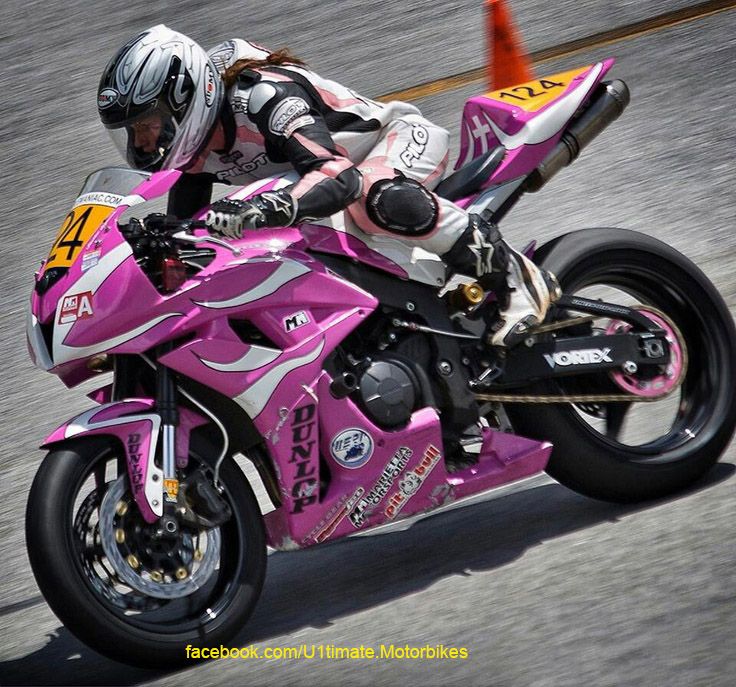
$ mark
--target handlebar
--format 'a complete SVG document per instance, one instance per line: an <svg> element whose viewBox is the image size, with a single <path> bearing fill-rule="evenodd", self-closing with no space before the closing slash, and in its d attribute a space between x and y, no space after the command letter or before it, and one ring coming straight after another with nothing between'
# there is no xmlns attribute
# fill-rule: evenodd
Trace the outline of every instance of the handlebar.
<svg viewBox="0 0 736 687"><path fill-rule="evenodd" d="M148 249L169 250L173 248L172 240L192 244L209 243L223 247L230 251L235 255L240 255L241 249L233 246L221 238L209 235L203 236L195 236L191 232L196 229L208 229L207 225L203 220L184 219L184 220L160 213L153 213L142 219L132 218L128 224L120 227L123 234L135 247L144 252Z"/></svg>
<svg viewBox="0 0 736 687"><path fill-rule="evenodd" d="M153 213L142 219L136 218L132 218L128 224L120 227L123 234L129 238L137 238L145 236L172 236L177 232L186 232L196 229L207 229L206 223L200 220L186 219L182 220L171 215L167 215L160 213Z"/></svg>

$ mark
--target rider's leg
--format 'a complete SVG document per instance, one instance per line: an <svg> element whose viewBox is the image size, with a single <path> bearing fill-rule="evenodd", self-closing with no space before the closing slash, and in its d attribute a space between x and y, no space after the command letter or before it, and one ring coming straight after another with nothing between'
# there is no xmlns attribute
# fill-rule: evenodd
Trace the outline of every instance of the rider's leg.
<svg viewBox="0 0 736 687"><path fill-rule="evenodd" d="M476 215L469 215L467 228L450 251L442 256L446 263L457 272L476 277L482 286L495 292L498 302L498 318L491 324L487 342L495 346L512 347L527 337L530 328L543 322L549 305L561 295L554 275L537 267L532 261L509 245L502 237L497 227Z"/></svg>
<svg viewBox="0 0 736 687"><path fill-rule="evenodd" d="M449 133L421 117L409 116L390 125L364 161L358 165L363 177L363 196L347 209L358 226L367 233L389 235L406 243L440 255L452 270L481 280L483 286L497 292L499 317L491 326L487 342L497 346L513 346L524 338L529 327L542 321L551 302L558 293L554 279L504 241L497 227L431 192L443 176L448 160Z"/></svg>

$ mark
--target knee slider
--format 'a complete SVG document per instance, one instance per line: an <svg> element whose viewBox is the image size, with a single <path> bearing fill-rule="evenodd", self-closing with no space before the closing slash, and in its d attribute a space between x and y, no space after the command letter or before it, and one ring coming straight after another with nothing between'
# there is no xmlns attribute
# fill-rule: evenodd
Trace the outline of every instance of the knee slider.
<svg viewBox="0 0 736 687"><path fill-rule="evenodd" d="M400 176L390 179L383 179L373 184L367 193L366 206L368 216L374 224L395 233L411 237L421 236L431 231L435 226L439 217L439 207L436 197L418 181Z"/></svg>

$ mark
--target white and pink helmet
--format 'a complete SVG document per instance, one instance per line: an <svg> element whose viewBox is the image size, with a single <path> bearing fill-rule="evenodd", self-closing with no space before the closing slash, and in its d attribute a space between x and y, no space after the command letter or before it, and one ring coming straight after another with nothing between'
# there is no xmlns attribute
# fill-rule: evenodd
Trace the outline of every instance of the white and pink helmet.
<svg viewBox="0 0 736 687"><path fill-rule="evenodd" d="M215 124L224 95L224 87L214 63L197 43L188 37L161 24L145 31L124 45L109 62L104 71L98 89L98 113L118 148L133 168L151 171L162 169L183 169L195 159ZM136 146L134 131L136 125L152 119L158 122L155 131L160 132L148 151Z"/></svg>

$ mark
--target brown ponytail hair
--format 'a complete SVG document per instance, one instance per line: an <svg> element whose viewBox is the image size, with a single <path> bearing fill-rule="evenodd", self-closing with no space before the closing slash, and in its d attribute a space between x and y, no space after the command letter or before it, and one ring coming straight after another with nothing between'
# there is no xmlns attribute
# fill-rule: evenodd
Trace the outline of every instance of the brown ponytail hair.
<svg viewBox="0 0 736 687"><path fill-rule="evenodd" d="M259 59L245 58L238 60L225 70L221 75L226 88L230 88L236 81L239 74L246 70L251 69L266 68L270 66L292 65L297 66L306 67L306 63L300 59L291 54L288 48L282 48L269 54L265 59Z"/></svg>

